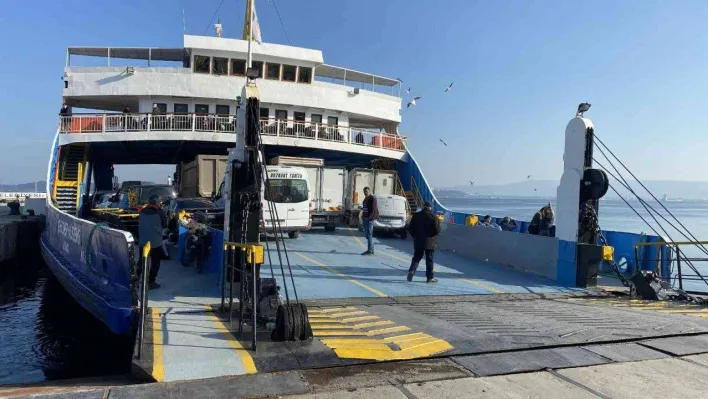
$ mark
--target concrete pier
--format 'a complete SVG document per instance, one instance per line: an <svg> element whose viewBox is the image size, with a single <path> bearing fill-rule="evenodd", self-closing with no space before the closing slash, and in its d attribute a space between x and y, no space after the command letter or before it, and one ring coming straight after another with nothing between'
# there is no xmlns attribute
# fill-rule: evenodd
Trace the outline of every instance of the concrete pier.
<svg viewBox="0 0 708 399"><path fill-rule="evenodd" d="M14 259L27 253L37 246L43 223L43 217L35 216L12 216L5 214L0 216L0 265Z"/></svg>

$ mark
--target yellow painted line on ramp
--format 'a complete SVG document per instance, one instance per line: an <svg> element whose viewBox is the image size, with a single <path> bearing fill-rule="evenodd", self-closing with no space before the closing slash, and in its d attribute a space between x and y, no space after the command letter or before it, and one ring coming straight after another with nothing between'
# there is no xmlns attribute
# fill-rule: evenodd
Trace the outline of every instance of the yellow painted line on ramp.
<svg viewBox="0 0 708 399"><path fill-rule="evenodd" d="M393 327L383 328L381 329L369 330L365 333L369 336L383 335L392 333L408 331L412 330L409 327L405 326L395 326Z"/></svg>
<svg viewBox="0 0 708 399"><path fill-rule="evenodd" d="M153 335L153 343L152 347L153 355L151 376L158 382L164 382L164 367L163 344L163 333L161 323L161 315L158 308L151 308Z"/></svg>
<svg viewBox="0 0 708 399"><path fill-rule="evenodd" d="M352 317L339 319L339 321L347 323L350 322L366 321L373 320L380 320L379 316L373 315L368 315L366 316Z"/></svg>
<svg viewBox="0 0 708 399"><path fill-rule="evenodd" d="M324 264L306 256L298 252L293 252L296 254L306 260L316 265L320 266L341 277L361 287L366 289L371 292L380 297L388 297L388 295L354 279L352 277L339 272L339 271L332 267Z"/></svg>
<svg viewBox="0 0 708 399"><path fill-rule="evenodd" d="M207 306L207 310L210 312L209 316L219 330L231 346L237 353L240 358L246 374L253 374L257 372L257 370L253 359L251 355L241 344L229 330L219 317L216 316L216 312L213 306Z"/></svg>
<svg viewBox="0 0 708 399"><path fill-rule="evenodd" d="M365 311L351 311L349 312L331 313L327 316L329 317L338 318L342 317L355 316L361 315L365 315L368 313Z"/></svg>
<svg viewBox="0 0 708 399"><path fill-rule="evenodd" d="M504 293L504 291L491 286L480 282L478 281L466 279L460 279L460 280L475 286L482 289L496 293Z"/></svg>
<svg viewBox="0 0 708 399"><path fill-rule="evenodd" d="M396 326L394 322L389 320L382 320L377 314L368 316L350 317L342 316L319 323L312 322L313 335L333 351L339 358L348 359L364 359L380 361L413 359L428 357L438 353L447 351L453 348L447 341L430 335L423 332L409 333L401 335L378 338L375 336L384 336L399 332L406 332L411 330L406 326ZM322 314L336 314L327 309L317 309ZM349 309L347 313L343 312L338 308L339 314L353 313L357 311ZM388 326L388 327L372 330L369 328ZM363 320L363 323L353 324Z"/></svg>
<svg viewBox="0 0 708 399"><path fill-rule="evenodd" d="M330 315L334 313L340 312L344 312L357 311L357 308L351 307L343 307L339 308L335 308L319 309L314 308L312 309L308 309L308 313L311 314L323 314Z"/></svg>

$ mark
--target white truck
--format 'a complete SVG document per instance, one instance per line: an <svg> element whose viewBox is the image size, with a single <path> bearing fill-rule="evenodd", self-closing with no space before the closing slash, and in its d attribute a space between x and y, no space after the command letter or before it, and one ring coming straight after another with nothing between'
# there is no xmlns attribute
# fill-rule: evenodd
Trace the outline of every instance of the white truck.
<svg viewBox="0 0 708 399"><path fill-rule="evenodd" d="M275 231L275 227L280 226L282 232L287 233L290 238L297 238L301 231L308 231L311 227L311 211L310 194L311 188L309 184L308 172L305 168L292 166L268 165L266 168L270 190L261 189L261 199L263 203L263 216L266 232L271 233ZM230 194L229 186L231 177L229 168L227 169L215 200L215 205L220 208L224 208L226 212L224 234L228 237L230 227L228 221ZM271 215L269 208L277 212L277 223L275 215ZM232 156L232 151L230 150L230 161Z"/></svg>
<svg viewBox="0 0 708 399"><path fill-rule="evenodd" d="M346 173L346 169L342 167L325 167L323 159L280 156L270 160L269 165L294 166L304 168L307 172L309 183L312 214L312 226L324 226L325 231L334 231L343 220L344 212L344 197Z"/></svg>
<svg viewBox="0 0 708 399"><path fill-rule="evenodd" d="M396 187L398 183L397 171L357 168L359 169L353 169L349 172L347 182L345 206L345 220L346 224L352 227L358 227L364 196L363 189L368 186L371 190L372 194L381 195L398 195Z"/></svg>

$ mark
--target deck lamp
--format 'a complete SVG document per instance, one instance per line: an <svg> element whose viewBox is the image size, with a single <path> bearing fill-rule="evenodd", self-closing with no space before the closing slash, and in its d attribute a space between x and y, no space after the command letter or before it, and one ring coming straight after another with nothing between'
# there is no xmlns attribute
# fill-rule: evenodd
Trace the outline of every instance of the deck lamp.
<svg viewBox="0 0 708 399"><path fill-rule="evenodd" d="M589 110L591 106L591 104L587 103L581 103L580 105L579 103L578 109L576 115L577 116L583 117L583 114Z"/></svg>
<svg viewBox="0 0 708 399"><path fill-rule="evenodd" d="M247 68L246 76L250 79L256 79L260 77L260 69L251 67Z"/></svg>

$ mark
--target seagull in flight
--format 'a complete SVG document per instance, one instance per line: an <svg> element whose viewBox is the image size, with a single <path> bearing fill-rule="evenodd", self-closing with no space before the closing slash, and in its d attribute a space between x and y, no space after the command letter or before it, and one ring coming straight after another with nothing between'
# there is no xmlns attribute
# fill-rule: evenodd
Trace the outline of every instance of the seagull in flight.
<svg viewBox="0 0 708 399"><path fill-rule="evenodd" d="M410 85L406 91L407 94L409 94L411 90L411 89Z"/></svg>
<svg viewBox="0 0 708 399"><path fill-rule="evenodd" d="M452 85L453 87L454 82L451 82L447 88L446 86L445 92L448 92L452 90Z"/></svg>
<svg viewBox="0 0 708 399"><path fill-rule="evenodd" d="M423 97L417 96L407 104L407 108L409 108L411 106L415 106L416 104L416 100L418 100L422 98Z"/></svg>
<svg viewBox="0 0 708 399"><path fill-rule="evenodd" d="M446 146L448 146L446 142L441 139L438 140Z"/></svg>
<svg viewBox="0 0 708 399"><path fill-rule="evenodd" d="M529 175L528 174L527 179L530 179L531 177L531 175Z"/></svg>
<svg viewBox="0 0 708 399"><path fill-rule="evenodd" d="M470 184L473 185L476 183L474 181L470 181Z"/></svg>

